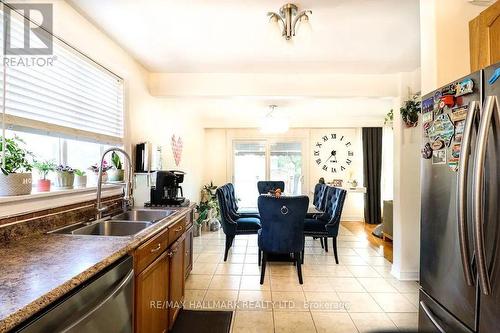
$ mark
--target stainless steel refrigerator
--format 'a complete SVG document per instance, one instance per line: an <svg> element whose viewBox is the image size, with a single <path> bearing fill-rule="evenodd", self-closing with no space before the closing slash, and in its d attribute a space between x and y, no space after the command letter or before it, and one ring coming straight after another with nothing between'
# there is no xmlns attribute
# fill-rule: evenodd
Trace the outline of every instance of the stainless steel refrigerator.
<svg viewBox="0 0 500 333"><path fill-rule="evenodd" d="M500 170L500 77L500 63L453 82L423 97L422 104L423 138L422 147L421 252L420 277L419 332L453 333L458 332L477 332L481 333L500 332L500 192L499 188Z"/></svg>

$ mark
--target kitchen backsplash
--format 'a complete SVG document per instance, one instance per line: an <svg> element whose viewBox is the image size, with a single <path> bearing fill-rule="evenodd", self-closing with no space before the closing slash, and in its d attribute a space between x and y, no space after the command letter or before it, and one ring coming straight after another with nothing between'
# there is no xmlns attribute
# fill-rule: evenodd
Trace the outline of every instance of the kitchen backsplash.
<svg viewBox="0 0 500 333"><path fill-rule="evenodd" d="M78 222L89 221L95 218L95 200L75 204L24 214L6 218L0 219L0 244L9 242L23 237L42 234L55 229ZM102 200L109 208L110 213L120 210L122 206L122 196L111 196Z"/></svg>

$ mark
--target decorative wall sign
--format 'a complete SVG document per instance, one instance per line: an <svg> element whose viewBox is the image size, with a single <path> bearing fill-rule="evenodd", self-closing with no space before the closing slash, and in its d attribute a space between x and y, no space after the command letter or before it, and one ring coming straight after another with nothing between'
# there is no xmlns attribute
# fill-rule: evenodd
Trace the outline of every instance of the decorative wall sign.
<svg viewBox="0 0 500 333"><path fill-rule="evenodd" d="M183 147L183 142L181 137L179 136L176 140L175 135L173 135L171 139L171 145L174 159L176 166L179 166L181 160Z"/></svg>
<svg viewBox="0 0 500 333"><path fill-rule="evenodd" d="M439 150L445 147L445 143L442 139L438 138L431 144L432 149L435 150Z"/></svg>
<svg viewBox="0 0 500 333"><path fill-rule="evenodd" d="M442 114L437 116L434 121L432 125L429 129L429 137L431 141L435 141L436 139L441 138L445 142L447 146L449 146L455 130L454 126L447 114Z"/></svg>
<svg viewBox="0 0 500 333"><path fill-rule="evenodd" d="M468 78L456 84L456 91L455 96L457 97L468 94L473 93L474 89L474 82L472 79Z"/></svg>
<svg viewBox="0 0 500 333"><path fill-rule="evenodd" d="M442 150L433 151L432 158L432 164L446 164L446 149L440 149Z"/></svg>
<svg viewBox="0 0 500 333"><path fill-rule="evenodd" d="M434 108L434 98L432 97L422 101L422 113L425 114L432 111Z"/></svg>
<svg viewBox="0 0 500 333"><path fill-rule="evenodd" d="M462 105L464 106L459 106L452 109L452 111L450 115L450 117L453 122L457 122L465 119L467 115L468 109L468 105Z"/></svg>
<svg viewBox="0 0 500 333"><path fill-rule="evenodd" d="M449 168L453 171L458 171L459 158L458 158L453 157L449 159L448 164Z"/></svg>
<svg viewBox="0 0 500 333"><path fill-rule="evenodd" d="M433 151L431 147L430 143L426 143L424 147L421 151L422 157L425 159L430 159L432 157L433 153Z"/></svg>

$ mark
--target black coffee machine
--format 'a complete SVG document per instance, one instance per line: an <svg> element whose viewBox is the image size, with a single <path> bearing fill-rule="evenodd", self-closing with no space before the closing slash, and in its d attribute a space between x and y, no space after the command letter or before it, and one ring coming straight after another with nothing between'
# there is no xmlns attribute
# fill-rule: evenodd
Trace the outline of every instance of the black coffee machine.
<svg viewBox="0 0 500 333"><path fill-rule="evenodd" d="M156 185L150 189L150 202L145 204L147 206L184 206L188 201L183 196L183 191L180 185L184 179L185 172L176 170L172 170L168 171L156 171Z"/></svg>

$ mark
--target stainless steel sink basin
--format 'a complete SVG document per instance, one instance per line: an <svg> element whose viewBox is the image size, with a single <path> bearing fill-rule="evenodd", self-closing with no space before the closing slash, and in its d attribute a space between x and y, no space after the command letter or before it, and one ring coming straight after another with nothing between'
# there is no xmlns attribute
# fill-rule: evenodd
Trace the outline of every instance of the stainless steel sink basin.
<svg viewBox="0 0 500 333"><path fill-rule="evenodd" d="M104 221L96 223L73 230L69 233L76 235L89 235L112 236L126 236L133 235L139 232L152 225L152 222L140 221L136 222L124 221L115 221Z"/></svg>
<svg viewBox="0 0 500 333"><path fill-rule="evenodd" d="M111 218L111 220L134 221L144 221L157 222L175 213L175 211L171 210L164 210L142 209L133 209L135 210L128 211L115 216Z"/></svg>

